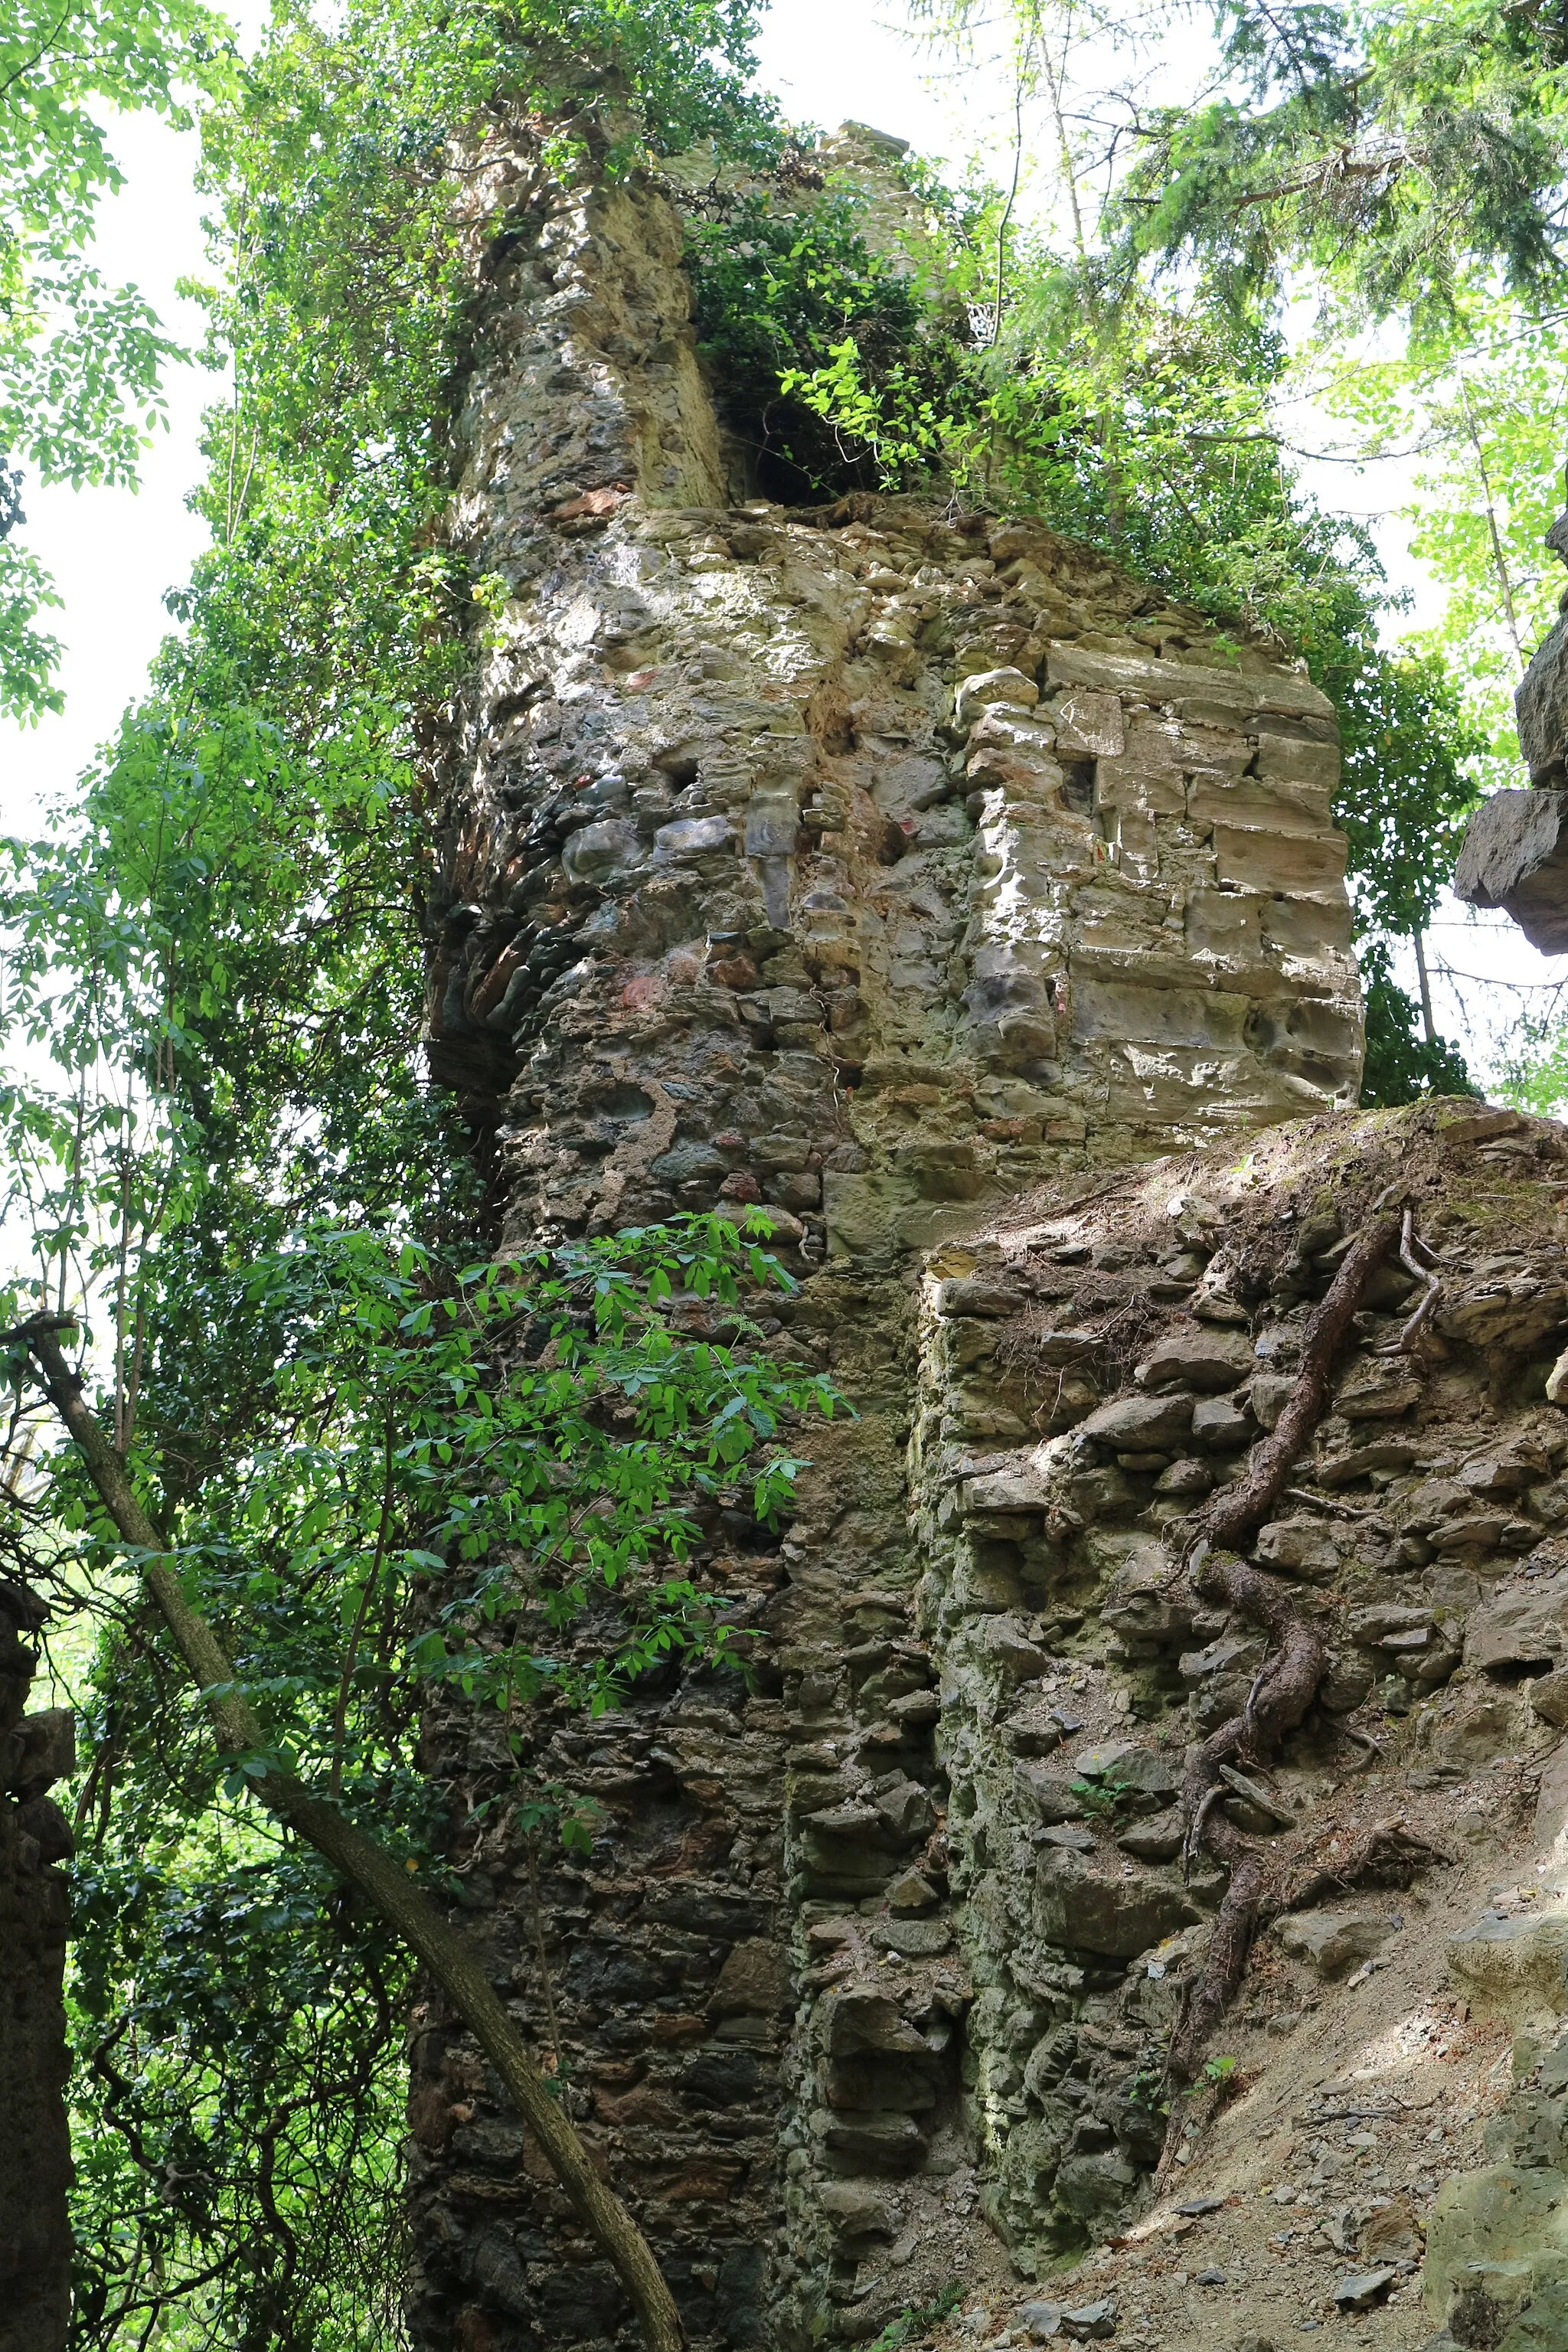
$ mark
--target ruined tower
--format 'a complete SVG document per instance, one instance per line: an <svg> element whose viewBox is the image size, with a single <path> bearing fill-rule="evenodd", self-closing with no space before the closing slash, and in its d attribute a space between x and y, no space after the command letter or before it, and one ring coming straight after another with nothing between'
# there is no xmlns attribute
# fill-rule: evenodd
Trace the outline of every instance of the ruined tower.
<svg viewBox="0 0 1568 2352"><path fill-rule="evenodd" d="M445 1706L429 1726L426 1763L450 1794L464 1927L542 2051L556 2019L573 2111L652 2241L700 2346L858 2341L945 2282L979 2200L1026 2271L1101 2226L1158 2155L1159 2127L1125 2101L1100 2139L1054 2139L1017 2054L1057 2032L1061 2063L1122 2073L1158 2003L1121 2011L1128 1961L1196 1914L1166 1864L1132 1860L1104 1895L1097 1951L1054 1942L1048 1888L1022 1942L997 1906L1014 1780L995 1773L999 1700L1018 1716L1007 1770L1062 1739L1028 1707L1066 1620L1050 1563L1119 1501L1145 1500L1169 1454L1152 1423L1112 1438L1070 1531L1017 1476L1019 1452L1080 1425L1096 1394L1091 1351L1068 1329L1032 1368L993 1360L1017 1281L974 1232L1029 1190L1354 1102L1362 1052L1331 706L1298 669L1204 623L1043 524L900 498L792 511L747 495L694 352L679 212L650 181L564 184L522 145L494 154L485 192L507 225L489 248L460 421L459 541L507 593L440 751L447 794L432 912L429 1059L493 1139L510 1242L603 1232L694 1207L765 1202L802 1292L781 1307L782 1344L831 1370L858 1418L815 1433L798 1518L763 1549L739 1511L718 1530L719 1568L769 1640L753 1684L704 1674L638 1689L613 1718L541 1717L541 1768L596 1801L604 1831L585 1863L527 1850L504 1804L510 1767L494 1724ZM422 2352L514 2352L613 2341L625 2318L616 2290L451 2019L426 2002L413 2034L414 2334ZM1190 1296L1202 1265L1173 1225L1162 1258L1100 1269L1122 1301ZM885 154L846 133L836 160L854 174L886 171ZM1131 1539L1115 1538L1092 1574L1135 1570Z"/></svg>

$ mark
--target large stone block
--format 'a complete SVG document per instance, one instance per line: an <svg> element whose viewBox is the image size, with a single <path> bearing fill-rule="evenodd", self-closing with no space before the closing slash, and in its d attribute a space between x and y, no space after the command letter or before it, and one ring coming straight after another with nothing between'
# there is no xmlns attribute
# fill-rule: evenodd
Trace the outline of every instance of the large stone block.
<svg viewBox="0 0 1568 2352"><path fill-rule="evenodd" d="M1331 825L1327 793L1311 793L1244 776L1232 780L1205 775L1194 779L1188 794L1187 808L1194 824L1206 827L1218 824L1265 828L1292 835L1325 835Z"/></svg>
<svg viewBox="0 0 1568 2352"><path fill-rule="evenodd" d="M1237 1051L1242 1046L1250 1005L1246 998L1222 992L1190 988L1141 986L1136 982L1081 982L1073 992L1073 1033L1079 1039L1107 1038L1136 1044Z"/></svg>
<svg viewBox="0 0 1568 2352"><path fill-rule="evenodd" d="M1500 1918L1481 1918L1447 1939L1447 1956L1450 1970L1474 1997L1495 2013L1509 2014L1527 2007L1548 2007L1559 2014L1568 2014L1568 1912L1555 1909L1541 1914L1531 1912Z"/></svg>
<svg viewBox="0 0 1568 2352"><path fill-rule="evenodd" d="M1533 785L1552 784L1563 782L1568 748L1568 618L1560 619L1534 654L1514 698L1521 752Z"/></svg>
<svg viewBox="0 0 1568 2352"><path fill-rule="evenodd" d="M1436 2319L1446 2318L1461 2291L1486 2279L1498 2304L1516 2305L1528 2297L1533 2271L1539 2263L1549 2275L1568 2257L1568 2175L1499 2165L1449 2179L1441 2188L1428 2217L1423 2286L1427 2307Z"/></svg>
<svg viewBox="0 0 1568 2352"><path fill-rule="evenodd" d="M1331 893L1342 889L1349 848L1345 836L1333 833L1308 835L1286 834L1273 830L1216 822L1213 832L1218 879L1245 888L1291 893Z"/></svg>
<svg viewBox="0 0 1568 2352"><path fill-rule="evenodd" d="M1469 820L1455 873L1455 892L1466 903L1506 911L1543 955L1568 952L1568 793L1542 789L1529 791L1507 790L1491 796Z"/></svg>
<svg viewBox="0 0 1568 2352"><path fill-rule="evenodd" d="M1197 1907L1177 1884L1148 1875L1123 1877L1121 1859L1100 1867L1072 1852L1050 1846L1042 1853L1037 1876L1037 1914L1041 1933L1048 1942L1119 1959L1131 1959L1199 1917Z"/></svg>

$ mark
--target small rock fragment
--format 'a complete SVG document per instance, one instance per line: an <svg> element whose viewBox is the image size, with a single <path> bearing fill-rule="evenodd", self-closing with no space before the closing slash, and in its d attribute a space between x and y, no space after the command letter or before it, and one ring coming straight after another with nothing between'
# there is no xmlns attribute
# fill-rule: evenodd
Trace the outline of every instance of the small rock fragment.
<svg viewBox="0 0 1568 2352"><path fill-rule="evenodd" d="M1342 2281L1333 2291L1332 2299L1341 2310L1366 2310L1374 2306L1383 2297L1397 2274L1394 2265L1386 2265L1377 2269L1353 2274Z"/></svg>

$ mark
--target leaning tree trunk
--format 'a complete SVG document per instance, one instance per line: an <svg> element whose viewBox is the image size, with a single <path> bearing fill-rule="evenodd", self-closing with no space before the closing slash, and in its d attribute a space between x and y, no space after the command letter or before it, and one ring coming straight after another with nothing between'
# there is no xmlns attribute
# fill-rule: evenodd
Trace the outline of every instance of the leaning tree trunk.
<svg viewBox="0 0 1568 2352"><path fill-rule="evenodd" d="M560 2186L613 2267L637 2315L647 2352L683 2352L687 2338L675 2303L647 2242L619 2200L601 2180L584 2146L473 1954L384 1846L357 1828L342 1811L286 1773L273 1768L254 1784L259 1800L315 1849L372 1906L443 1990L500 2078ZM221 1748L228 1755L252 1754L265 1746L262 1726L248 1700L237 1691L235 1670L208 1622L189 1600L166 1556L167 1546L136 1498L123 1463L83 1401L80 1382L64 1360L55 1318L40 1317L7 1337L25 1341L39 1368L47 1395L75 1444L102 1503L122 1537L141 1553L141 1576L204 1700Z"/></svg>

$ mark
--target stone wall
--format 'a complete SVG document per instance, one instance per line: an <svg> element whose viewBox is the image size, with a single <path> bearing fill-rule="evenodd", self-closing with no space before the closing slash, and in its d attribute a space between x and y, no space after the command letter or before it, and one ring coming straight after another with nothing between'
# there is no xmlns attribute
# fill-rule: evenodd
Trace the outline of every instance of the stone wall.
<svg viewBox="0 0 1568 2352"><path fill-rule="evenodd" d="M509 1242L605 1231L686 1209L766 1202L802 1293L779 1307L780 1344L830 1368L860 1417L815 1438L799 1517L781 1544L726 1512L700 1562L771 1636L752 1689L734 1675L639 1685L621 1715L592 1724L538 1711L530 1760L601 1806L605 1832L582 1867L520 1839L506 1806L511 1769L493 1726L450 1709L430 1718L425 1762L450 1795L465 1921L661 2256L701 2345L860 2340L974 2260L980 2197L1028 2264L1106 2208L1153 2147L1063 2203L1044 2158L996 2166L1016 2006L971 1973L987 1883L969 1843L952 1869L945 1822L975 1809L988 1734L974 1690L1039 1675L1047 1630L1022 1592L973 1616L972 1673L946 1636L932 1431L952 1456L1023 1444L1089 1405L1093 1368L1063 1362L1044 1394L985 1368L984 1267L940 1305L942 1395L922 1342L920 1258L1031 1186L1189 1147L1355 1098L1361 1049L1330 706L1300 676L1035 523L872 499L812 513L728 504L712 409L691 346L678 216L651 185L562 187L519 151L494 152L481 184L508 223L485 253L453 529L468 553L511 592L442 741L428 1057L489 1138ZM471 2046L430 2000L415 2019L411 2105L416 2342L487 2352L611 2340L621 2306ZM1094 1967L1041 1955L1029 2002L1075 2016ZM1007 1511L966 1574L1009 1579ZM1103 2028L1109 2066L1151 2021L1119 2012Z"/></svg>

